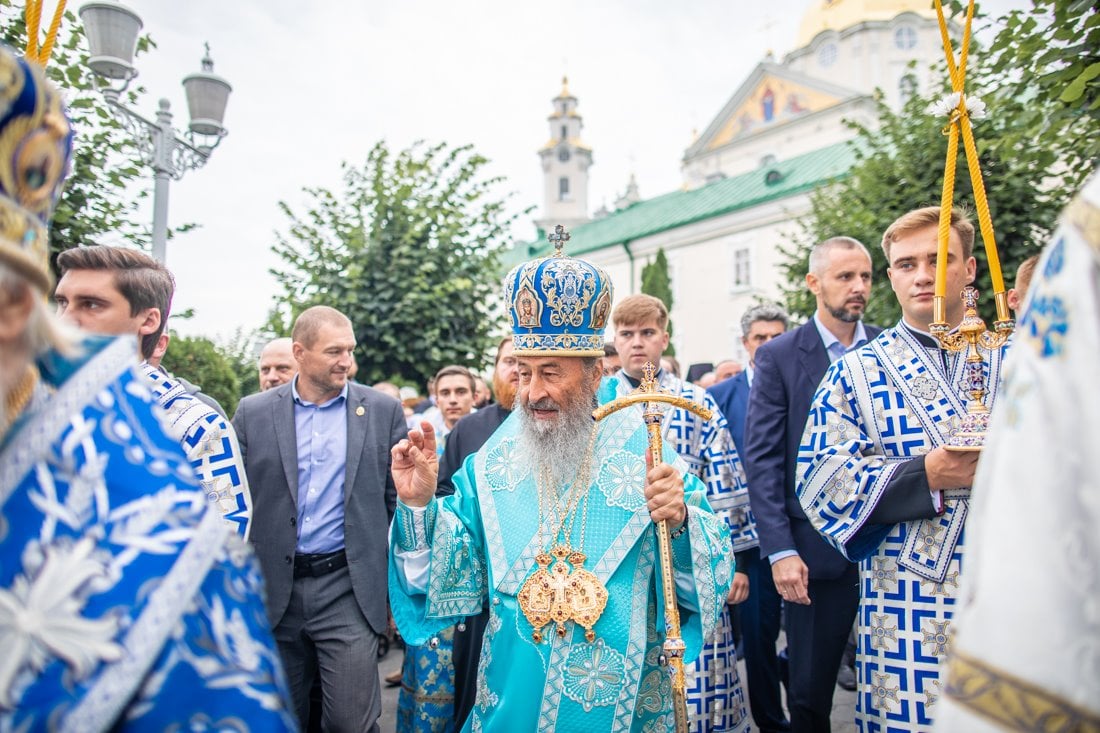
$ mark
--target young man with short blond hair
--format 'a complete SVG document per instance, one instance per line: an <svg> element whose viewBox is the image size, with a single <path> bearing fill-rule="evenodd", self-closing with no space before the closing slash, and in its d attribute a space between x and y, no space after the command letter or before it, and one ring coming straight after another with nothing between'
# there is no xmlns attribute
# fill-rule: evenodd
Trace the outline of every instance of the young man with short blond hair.
<svg viewBox="0 0 1100 733"><path fill-rule="evenodd" d="M965 572L965 522L979 453L947 450L952 428L966 413L966 398L960 387L969 377L965 351L945 351L929 331L933 318L938 254L939 207L929 207L905 213L886 230L881 243L889 264L888 276L903 313L900 321L865 346L843 356L831 366L813 400L799 455L799 500L816 531L847 558L858 563L860 580L857 723L863 730L930 730L941 691L940 663L946 654L960 575ZM945 316L948 327L957 327L964 316L963 289L975 280L974 227L957 209L951 213L946 270ZM984 352L985 406L992 409L997 396L1004 346Z"/></svg>

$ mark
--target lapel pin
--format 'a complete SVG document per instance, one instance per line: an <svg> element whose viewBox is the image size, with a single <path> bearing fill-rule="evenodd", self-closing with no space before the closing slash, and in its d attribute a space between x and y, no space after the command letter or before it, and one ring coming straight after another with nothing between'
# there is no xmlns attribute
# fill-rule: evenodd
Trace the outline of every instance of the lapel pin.
<svg viewBox="0 0 1100 733"><path fill-rule="evenodd" d="M358 406L355 411L356 415L362 417L365 413L365 408L362 406Z"/></svg>

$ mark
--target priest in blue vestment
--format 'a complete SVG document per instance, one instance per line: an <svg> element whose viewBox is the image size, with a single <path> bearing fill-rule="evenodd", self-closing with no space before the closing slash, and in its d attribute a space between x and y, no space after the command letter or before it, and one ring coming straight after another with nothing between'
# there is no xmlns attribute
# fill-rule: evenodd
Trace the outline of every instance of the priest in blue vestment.
<svg viewBox="0 0 1100 733"><path fill-rule="evenodd" d="M672 529L671 556L688 660L693 659L721 616L732 581L733 563L728 527L710 512L705 489L671 448L664 448L664 465L646 466L647 436L639 407L623 409L596 424L592 417L612 293L606 273L588 263L558 253L517 266L506 279L505 298L510 308L520 383L515 411L453 477L454 495L435 499L438 467L433 430L425 424L394 448L392 466L400 503L391 529L390 603L402 635L415 643L429 642L436 631L488 605L490 615L479 666L475 704L464 731L665 731L673 727L671 679L660 648L665 628L655 521L666 520Z"/></svg>
<svg viewBox="0 0 1100 733"><path fill-rule="evenodd" d="M38 67L0 46L0 406L0 718L0 730L118 731L133 730L296 730L283 673L263 609L261 576L250 550L211 508L178 441L169 436L167 422L134 358L137 346L134 338L83 340L58 322L45 303L51 287L47 225L69 166L72 135L60 95Z"/></svg>

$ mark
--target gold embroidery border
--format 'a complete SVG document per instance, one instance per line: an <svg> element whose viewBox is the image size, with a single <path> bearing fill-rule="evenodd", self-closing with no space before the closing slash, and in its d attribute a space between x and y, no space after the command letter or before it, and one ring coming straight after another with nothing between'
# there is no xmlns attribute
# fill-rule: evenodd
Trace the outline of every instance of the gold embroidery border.
<svg viewBox="0 0 1100 733"><path fill-rule="evenodd" d="M963 706L995 722L1015 730L1048 733L1100 733L1100 715L1080 707L1034 684L1005 673L956 651L948 661L946 693Z"/></svg>
<svg viewBox="0 0 1100 733"><path fill-rule="evenodd" d="M1067 207L1065 215L1066 221L1078 229L1085 240L1096 252L1100 253L1100 208L1079 194Z"/></svg>

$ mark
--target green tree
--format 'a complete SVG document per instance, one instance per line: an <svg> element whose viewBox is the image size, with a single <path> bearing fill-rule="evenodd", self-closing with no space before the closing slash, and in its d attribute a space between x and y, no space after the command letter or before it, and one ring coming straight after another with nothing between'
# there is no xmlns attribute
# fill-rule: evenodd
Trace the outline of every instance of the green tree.
<svg viewBox="0 0 1100 733"><path fill-rule="evenodd" d="M659 248L653 261L649 262L643 266L641 274L641 292L652 296L662 301L671 314L673 298L667 258L663 248ZM675 356L675 350L671 338L663 355ZM670 318L667 328L669 335L673 334L673 325Z"/></svg>
<svg viewBox="0 0 1100 733"><path fill-rule="evenodd" d="M1034 60L1023 80L996 81L994 70L1005 68L1006 58L1017 52L1005 46L1005 33L1020 41L1026 27L1040 37L1059 34L1042 26L1042 15L1053 2L1034 0L1035 5L1023 21L1018 12L1011 15L987 52L974 51L981 64L967 90L978 89L991 114L975 123L975 135L1006 286L1011 286L1015 269L1024 258L1039 251L1061 210L1083 179L1088 167L1082 155L1082 130L1091 130L1093 144L1100 131L1096 115L1049 115L1037 122L1022 99L1027 79L1037 74L1045 79L1060 78L1065 86L1075 82L1061 75L1063 63L1051 56L1042 66ZM929 104L946 93L946 87L932 94L912 96L899 113L878 102L879 125L874 129L854 124L857 163L845 177L811 195L811 211L803 221L804 236L783 249L786 303L792 312L809 318L814 309L814 299L803 286L809 251L814 243L839 234L853 236L866 244L873 257L875 280L866 315L868 321L890 325L901 315L886 276L886 262L879 246L884 229L901 214L920 206L940 204L947 139L941 132L945 120L928 113ZM991 323L994 317L991 285L980 234L974 248L979 261L977 286L981 292L983 316ZM972 211L974 197L961 144L955 180L955 205ZM1048 125L1043 129L1064 131L1065 137L1053 134L1033 138L1019 135L1022 124ZM1085 20L1063 18L1064 26L1096 28L1096 10ZM1044 93L1058 96L1060 87L1044 86ZM946 81L946 67L941 64L937 72ZM1095 96L1095 88L1090 82L1085 89Z"/></svg>
<svg viewBox="0 0 1100 733"><path fill-rule="evenodd" d="M147 187L141 180L145 174L134 142L112 117L104 99L95 89L92 72L87 64L88 57L82 24L72 12L66 12L46 71L51 80L63 89L70 112L75 137L72 169L53 217L50 232L51 252L55 255L62 250L81 245L112 243L127 243L144 248L149 244L148 226L136 222L137 203L146 195ZM0 0L0 35L5 43L21 52L26 48L26 31L22 3ZM135 105L144 89L135 85L122 96L127 105ZM148 36L141 36L138 43L138 55L153 46Z"/></svg>
<svg viewBox="0 0 1100 733"><path fill-rule="evenodd" d="M982 96L989 90L997 101L996 116L1009 116L1013 122L988 142L989 151L1001 157L1022 154L1034 159L1040 171L1057 171L1058 186L1076 192L1100 159L1100 8L1094 0L1032 0L1032 8L1012 11L996 21L998 31L977 70L973 87ZM952 0L959 11L963 9L958 0Z"/></svg>
<svg viewBox="0 0 1100 733"><path fill-rule="evenodd" d="M272 332L285 333L296 315L309 306L323 304L339 309L353 321L357 343L358 380L369 384L384 379L414 380L422 384L442 366L451 363L481 368L496 322L500 281L499 256L513 222L523 213L507 214L508 194L499 194L502 179L483 175L488 161L467 146L416 144L395 154L381 141L374 146L361 166L343 165L343 190L305 188L312 200L309 209L300 215L283 202L279 206L291 222L285 233L278 233L274 250L286 264L272 271L285 292L285 300L274 309L268 326Z"/></svg>
<svg viewBox="0 0 1100 733"><path fill-rule="evenodd" d="M216 344L217 349L226 359L236 376L238 385L238 397L243 397L260 391L257 354L261 345L270 339L257 330L247 330L239 326L228 338L219 340Z"/></svg>
<svg viewBox="0 0 1100 733"><path fill-rule="evenodd" d="M229 359L208 338L175 336L171 340L167 351L162 360L162 367L174 375L185 379L200 387L202 391L217 401L229 416L233 415L241 395L237 376Z"/></svg>

